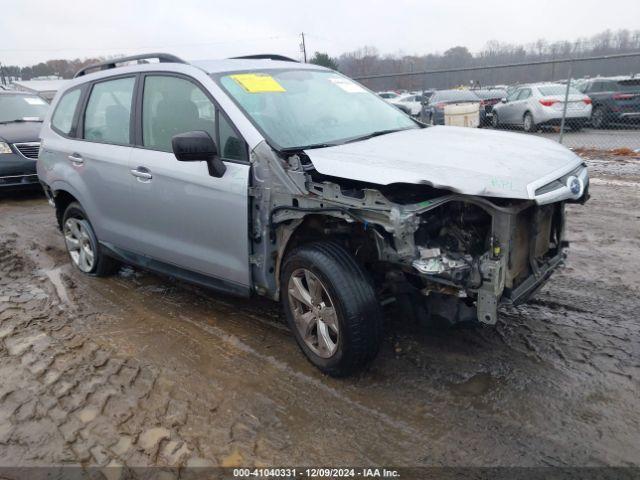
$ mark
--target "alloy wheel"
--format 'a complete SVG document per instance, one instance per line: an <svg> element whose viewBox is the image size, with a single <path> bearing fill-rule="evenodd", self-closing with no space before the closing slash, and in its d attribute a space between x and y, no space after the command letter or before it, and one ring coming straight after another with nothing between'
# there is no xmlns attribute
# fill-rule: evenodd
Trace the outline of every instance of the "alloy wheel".
<svg viewBox="0 0 640 480"><path fill-rule="evenodd" d="M337 350L340 336L340 330L337 315L334 304L325 286L319 278L309 270L304 268L299 268L292 273L289 279L288 286L289 303L299 335L308 347L317 355L323 358L331 358Z"/></svg>
<svg viewBox="0 0 640 480"><path fill-rule="evenodd" d="M70 218L65 222L63 232L67 248L71 258L75 265L82 271L86 273L90 272L93 268L95 263L95 254L87 228L86 222L80 219L74 218Z"/></svg>

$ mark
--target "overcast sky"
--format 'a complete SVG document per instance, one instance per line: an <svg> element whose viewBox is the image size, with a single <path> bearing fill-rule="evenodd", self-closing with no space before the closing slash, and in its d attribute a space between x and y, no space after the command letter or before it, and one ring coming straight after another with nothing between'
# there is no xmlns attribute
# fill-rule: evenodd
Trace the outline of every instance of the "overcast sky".
<svg viewBox="0 0 640 480"><path fill-rule="evenodd" d="M24 66L54 58L67 58L162 51L176 54L186 59L218 58L253 53L278 53L299 58L300 31L307 34L307 52L325 51L334 56L367 45L377 47L381 53L419 54L443 51L452 46L465 45L473 52L480 50L489 40L516 43L529 43L541 38L552 41L588 36L607 29L640 29L640 0L536 0L532 2L513 0L317 0L311 3L300 0L50 0L0 0L0 63Z"/></svg>

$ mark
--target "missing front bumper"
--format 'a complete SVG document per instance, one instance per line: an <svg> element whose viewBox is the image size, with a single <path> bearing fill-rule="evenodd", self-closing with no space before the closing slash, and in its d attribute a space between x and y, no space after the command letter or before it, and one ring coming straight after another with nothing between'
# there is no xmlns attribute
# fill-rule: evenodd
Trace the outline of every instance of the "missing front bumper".
<svg viewBox="0 0 640 480"><path fill-rule="evenodd" d="M561 266L566 258L566 252L562 249L557 255L546 262L545 264L541 265L537 275L531 275L523 281L515 289L505 289L501 299L501 303L509 305L518 305L527 301L538 290L544 285L554 271Z"/></svg>

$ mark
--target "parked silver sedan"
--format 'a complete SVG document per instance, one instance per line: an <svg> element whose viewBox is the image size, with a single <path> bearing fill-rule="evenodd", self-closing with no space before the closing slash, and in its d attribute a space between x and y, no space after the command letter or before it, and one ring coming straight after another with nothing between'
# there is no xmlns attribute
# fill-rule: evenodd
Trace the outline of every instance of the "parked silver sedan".
<svg viewBox="0 0 640 480"><path fill-rule="evenodd" d="M508 97L493 107L492 126L496 128L503 126L522 126L525 131L530 132L537 131L540 127L550 125L560 125L564 109L566 85L549 83L548 84L524 85L510 92ZM582 128L590 119L592 109L591 98L570 86L566 114L566 125L575 130Z"/></svg>
<svg viewBox="0 0 640 480"><path fill-rule="evenodd" d="M418 117L420 113L422 106L421 101L422 95L413 93L415 94L404 94L394 98L387 99L387 102L395 106L404 112L414 117Z"/></svg>

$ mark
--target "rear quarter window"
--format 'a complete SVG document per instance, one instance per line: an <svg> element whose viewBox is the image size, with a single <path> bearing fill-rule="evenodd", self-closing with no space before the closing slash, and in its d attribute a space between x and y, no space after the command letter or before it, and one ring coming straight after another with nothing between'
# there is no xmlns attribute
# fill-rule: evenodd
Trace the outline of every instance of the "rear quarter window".
<svg viewBox="0 0 640 480"><path fill-rule="evenodd" d="M76 132L71 131L74 129L73 121L80 97L81 91L80 87L64 93L57 105L51 123L52 128L59 133L66 136L72 135Z"/></svg>

